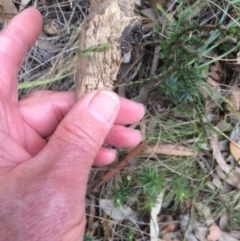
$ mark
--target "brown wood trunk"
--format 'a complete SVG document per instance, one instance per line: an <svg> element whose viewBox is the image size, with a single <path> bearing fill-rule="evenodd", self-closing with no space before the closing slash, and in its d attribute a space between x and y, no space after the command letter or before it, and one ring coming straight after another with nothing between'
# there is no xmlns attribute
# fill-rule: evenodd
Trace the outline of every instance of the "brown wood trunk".
<svg viewBox="0 0 240 241"><path fill-rule="evenodd" d="M134 16L134 4L135 0L92 0L87 19L84 22L81 27L80 42L80 52L93 46L100 46L105 43L110 43L110 49L98 52L90 52L89 56L85 57L80 53L78 57L76 79L75 77L77 98L79 98L90 91L98 89L112 89L113 83L116 79L117 75L123 56L134 48L134 46L140 43L142 39L142 29L141 22L138 18Z"/></svg>

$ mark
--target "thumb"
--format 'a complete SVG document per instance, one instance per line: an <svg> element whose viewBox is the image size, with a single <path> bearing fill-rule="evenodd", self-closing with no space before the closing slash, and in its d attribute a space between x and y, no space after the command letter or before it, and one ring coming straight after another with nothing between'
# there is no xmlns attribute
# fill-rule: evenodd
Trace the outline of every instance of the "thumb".
<svg viewBox="0 0 240 241"><path fill-rule="evenodd" d="M68 167L74 167L83 172L86 173L86 178L95 158L97 155L102 145L104 140L114 123L118 113L120 105L119 97L113 92L105 90L101 90L89 93L78 101L61 122L44 149L39 154L40 160L46 160L50 164L49 162L53 162L58 165Z"/></svg>

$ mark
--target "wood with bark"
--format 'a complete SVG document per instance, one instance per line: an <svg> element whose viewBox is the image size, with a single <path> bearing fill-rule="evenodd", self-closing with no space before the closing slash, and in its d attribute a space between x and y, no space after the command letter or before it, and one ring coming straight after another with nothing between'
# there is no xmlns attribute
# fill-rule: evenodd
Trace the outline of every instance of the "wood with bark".
<svg viewBox="0 0 240 241"><path fill-rule="evenodd" d="M110 49L99 52L90 52L88 58L79 53L77 68L76 79L75 77L77 98L81 97L90 91L98 89L112 89L113 83L116 79L119 68L122 61L122 57L128 52L132 50L135 46L141 42L143 33L142 32L142 27L141 22L134 14L134 6L135 0L92 0L88 16L81 27L80 42L80 51L85 50L93 46L100 46L105 43L110 43Z"/></svg>

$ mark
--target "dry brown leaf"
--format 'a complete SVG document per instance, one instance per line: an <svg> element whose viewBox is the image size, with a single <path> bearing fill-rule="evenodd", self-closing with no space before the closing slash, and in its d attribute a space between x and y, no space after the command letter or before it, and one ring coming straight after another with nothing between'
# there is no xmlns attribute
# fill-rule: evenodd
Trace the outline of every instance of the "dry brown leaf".
<svg viewBox="0 0 240 241"><path fill-rule="evenodd" d="M17 14L17 10L14 4L13 5L13 1L9 0L1 0L0 3L0 8L1 6L0 10L1 12L1 8L3 9L3 13L13 14Z"/></svg>
<svg viewBox="0 0 240 241"><path fill-rule="evenodd" d="M230 173L224 173L223 170L222 171L220 167L217 167L216 170L219 177L230 185L235 187L239 189L240 189L240 168L238 167L234 167L231 171Z"/></svg>
<svg viewBox="0 0 240 241"><path fill-rule="evenodd" d="M208 232L208 228L202 225L197 225L197 227L194 227L194 231L195 237L196 237L198 241L206 241L206 239ZM195 224L194 226L196 226Z"/></svg>
<svg viewBox="0 0 240 241"><path fill-rule="evenodd" d="M157 18L152 8L146 8L148 9L144 9L140 11L142 14L146 16L154 22L158 21L157 20Z"/></svg>
<svg viewBox="0 0 240 241"><path fill-rule="evenodd" d="M195 202L194 205L198 211L200 213L204 216L205 220L205 221L207 225L208 226L214 223L214 220L212 216L209 208L202 203L200 202Z"/></svg>
<svg viewBox="0 0 240 241"><path fill-rule="evenodd" d="M222 63L221 65L220 61L216 61L213 65L212 64L210 68L209 77L210 77L216 81L218 82L222 82L224 77L224 71L222 67ZM214 53L213 57L217 57L216 53L215 55Z"/></svg>
<svg viewBox="0 0 240 241"><path fill-rule="evenodd" d="M232 86L226 98L229 102L225 103L225 108L227 111L234 112L239 110L240 104L240 88L236 86Z"/></svg>
<svg viewBox="0 0 240 241"><path fill-rule="evenodd" d="M100 199L99 201L99 205L102 210L109 216L113 219L119 221L127 220L131 220L136 221L137 219L137 213L134 211L129 207L125 205L115 209L113 200L104 199Z"/></svg>
<svg viewBox="0 0 240 241"><path fill-rule="evenodd" d="M207 241L216 241L223 235L223 231L216 225L215 224L209 227L209 235L207 237Z"/></svg>
<svg viewBox="0 0 240 241"><path fill-rule="evenodd" d="M219 141L218 143L218 139L216 136L214 137L210 140L212 151L213 149L213 156L215 160L216 160L222 171L226 172L224 173L229 173L231 169L231 166L228 165L225 160L220 150Z"/></svg>
<svg viewBox="0 0 240 241"><path fill-rule="evenodd" d="M167 233L173 232L176 228L177 224L178 223L171 223L169 224L163 229L161 233L163 236Z"/></svg>
<svg viewBox="0 0 240 241"><path fill-rule="evenodd" d="M36 42L35 45L39 47L41 49L48 51L54 51L59 48L59 46L55 44L55 45L50 42L50 41L42 39L39 38Z"/></svg>
<svg viewBox="0 0 240 241"><path fill-rule="evenodd" d="M230 141L229 145L231 154L236 162L238 162L238 165L240 165L240 147L235 143Z"/></svg>
<svg viewBox="0 0 240 241"><path fill-rule="evenodd" d="M10 20L11 22L11 20L15 15L15 14L1 13L0 14L0 23L8 23Z"/></svg>
<svg viewBox="0 0 240 241"><path fill-rule="evenodd" d="M169 144L158 144L157 146L155 145L149 145L145 151L145 153L151 153L160 154L176 156L191 156L196 155L196 151L195 153L193 149L184 146Z"/></svg>
<svg viewBox="0 0 240 241"><path fill-rule="evenodd" d="M166 241L180 241L180 240L176 238L168 237L168 235L164 235L161 240Z"/></svg>

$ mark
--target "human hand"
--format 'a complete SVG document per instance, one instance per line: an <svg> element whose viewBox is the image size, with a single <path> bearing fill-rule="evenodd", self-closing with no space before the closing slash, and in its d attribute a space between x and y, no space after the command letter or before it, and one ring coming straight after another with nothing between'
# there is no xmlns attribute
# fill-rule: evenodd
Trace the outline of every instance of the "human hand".
<svg viewBox="0 0 240 241"><path fill-rule="evenodd" d="M95 91L88 94L76 102L74 93L69 92L59 93L44 91L34 93L18 102L17 74L28 49L36 40L41 30L41 17L38 11L33 8L29 8L16 16L0 34L0 144L0 241L53 240L82 240L85 224L85 205L84 200L89 171L93 164L100 165L110 163L115 157L115 151L101 147L104 142L114 146L125 147L137 145L141 139L140 133L123 126L138 121L143 117L144 111L143 106L119 97L111 91Z"/></svg>

